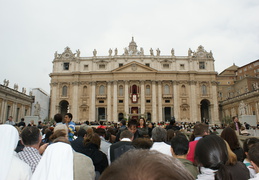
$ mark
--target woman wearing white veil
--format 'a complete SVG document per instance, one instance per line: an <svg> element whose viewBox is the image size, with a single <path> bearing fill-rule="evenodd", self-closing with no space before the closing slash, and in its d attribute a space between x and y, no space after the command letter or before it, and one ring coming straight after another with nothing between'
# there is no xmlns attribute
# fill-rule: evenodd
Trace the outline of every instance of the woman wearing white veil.
<svg viewBox="0 0 259 180"><path fill-rule="evenodd" d="M29 180L31 176L31 170L30 166L18 158L16 153L14 150L16 147L19 139L19 135L17 129L11 125L0 125L0 135L1 133L0 140L0 179L3 180Z"/></svg>
<svg viewBox="0 0 259 180"><path fill-rule="evenodd" d="M61 180L59 179L66 180L73 180L73 151L70 145L62 142L58 142L48 146L43 155L33 175L31 180Z"/></svg>

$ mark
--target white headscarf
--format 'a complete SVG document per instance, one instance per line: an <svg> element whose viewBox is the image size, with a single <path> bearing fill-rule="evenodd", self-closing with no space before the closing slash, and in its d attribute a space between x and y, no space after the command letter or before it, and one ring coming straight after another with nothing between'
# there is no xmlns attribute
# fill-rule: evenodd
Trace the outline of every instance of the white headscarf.
<svg viewBox="0 0 259 180"><path fill-rule="evenodd" d="M7 176L11 167L12 158L13 158L15 153L14 150L18 144L19 136L17 129L11 125L3 124L5 125L0 125L0 166L0 179L6 179Z"/></svg>
<svg viewBox="0 0 259 180"><path fill-rule="evenodd" d="M37 166L35 171L32 176L31 180L61 180L59 179L66 180L73 180L73 152L72 147L68 144L62 142L58 142L48 146L43 155L38 165Z"/></svg>

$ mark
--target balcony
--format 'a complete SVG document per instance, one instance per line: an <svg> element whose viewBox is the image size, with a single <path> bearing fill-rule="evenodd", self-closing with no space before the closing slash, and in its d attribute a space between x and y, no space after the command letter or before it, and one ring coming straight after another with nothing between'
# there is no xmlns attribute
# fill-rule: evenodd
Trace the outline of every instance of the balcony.
<svg viewBox="0 0 259 180"><path fill-rule="evenodd" d="M95 97L97 97L97 99L106 99L107 97L107 95L103 94L99 94Z"/></svg>
<svg viewBox="0 0 259 180"><path fill-rule="evenodd" d="M163 99L172 99L173 97L173 95L171 94L163 94Z"/></svg>

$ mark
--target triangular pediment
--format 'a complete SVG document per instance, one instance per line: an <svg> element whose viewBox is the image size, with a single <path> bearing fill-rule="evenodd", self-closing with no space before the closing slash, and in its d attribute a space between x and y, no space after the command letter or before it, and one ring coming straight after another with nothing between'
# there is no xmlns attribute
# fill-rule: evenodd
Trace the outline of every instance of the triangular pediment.
<svg viewBox="0 0 259 180"><path fill-rule="evenodd" d="M131 62L120 67L113 70L112 72L116 73L125 72L133 72L131 73L137 72L135 73L140 72L157 72L157 70L142 64L135 61Z"/></svg>

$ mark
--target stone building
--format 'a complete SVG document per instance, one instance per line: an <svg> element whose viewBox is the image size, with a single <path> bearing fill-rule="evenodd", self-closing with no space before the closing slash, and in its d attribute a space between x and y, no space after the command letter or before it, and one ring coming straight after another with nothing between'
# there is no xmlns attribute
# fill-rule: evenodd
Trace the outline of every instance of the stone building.
<svg viewBox="0 0 259 180"><path fill-rule="evenodd" d="M4 79L4 85L0 84L0 123L5 123L9 116L12 116L15 122L19 122L21 118L23 118L26 116L30 116L31 112L32 103L34 102L34 98L30 95L26 95L26 89L22 87L22 92L18 92L18 85L14 83L14 87L13 89L8 87L9 83L9 80Z"/></svg>
<svg viewBox="0 0 259 180"><path fill-rule="evenodd" d="M62 54L54 53L53 70L50 75L51 79L51 90L50 117L52 117L57 113L63 114L70 111L74 116L73 121L112 121L117 122L124 118L138 118L142 116L153 122L164 121L170 120L173 116L178 121L194 122L208 119L211 123L215 123L219 121L218 112L216 73L214 69L214 59L211 51L207 52L202 45L198 47L197 51L188 50L187 56L175 56L173 48L170 55L161 55L161 51L157 48L155 51L151 48L146 55L143 48L138 49L136 42L132 39L128 47L124 48L123 52L119 54L118 49L108 49L108 56L98 56L95 48L92 57L81 57L79 49L74 54L68 46Z"/></svg>
<svg viewBox="0 0 259 180"><path fill-rule="evenodd" d="M228 68L218 75L217 79L219 83L218 88L218 96L220 108L220 119L224 121L225 119L230 118L234 116L255 115L258 123L259 121L259 60L257 60L240 67L234 65Z"/></svg>

